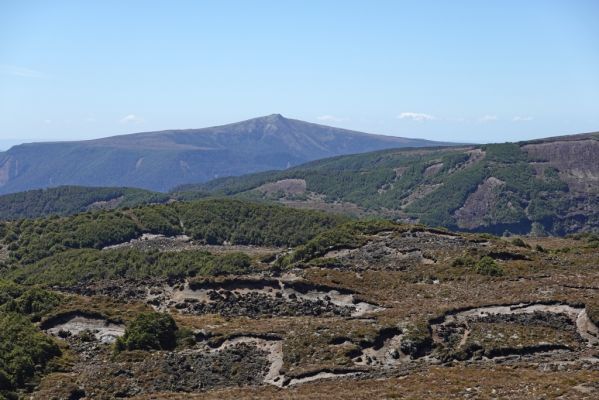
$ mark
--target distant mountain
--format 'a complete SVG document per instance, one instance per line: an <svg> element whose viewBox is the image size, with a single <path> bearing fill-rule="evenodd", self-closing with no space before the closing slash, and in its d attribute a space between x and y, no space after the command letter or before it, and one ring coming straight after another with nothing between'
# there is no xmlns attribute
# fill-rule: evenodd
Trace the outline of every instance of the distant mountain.
<svg viewBox="0 0 599 400"><path fill-rule="evenodd" d="M180 184L206 181L223 176L232 176L261 171L286 168L312 160L339 155L358 153L388 148L432 146L447 145L439 142L369 134L288 119L278 114L274 114L237 123L204 129L173 130L132 134L85 141L34 143L15 146L5 152L0 152L0 193L8 193L32 189L67 185L139 187L152 190L165 191Z"/></svg>
<svg viewBox="0 0 599 400"><path fill-rule="evenodd" d="M140 189L126 188L91 187L69 186L62 186L57 188L40 189L8 194L0 196L0 220L8 220L26 218L35 218L50 215L56 215L63 216L96 209L110 209L126 207L132 207L144 204L157 203L165 203L171 198L167 195Z"/></svg>
<svg viewBox="0 0 599 400"><path fill-rule="evenodd" d="M372 214L460 230L489 232L500 234L505 232L561 235L579 231L599 231L599 132L523 142L447 148L388 150L332 158L316 161L283 171L266 172L244 176L218 179L201 185L185 185L175 190L192 198L193 193L244 197L256 200L272 200L298 207L322 209L357 214Z"/></svg>

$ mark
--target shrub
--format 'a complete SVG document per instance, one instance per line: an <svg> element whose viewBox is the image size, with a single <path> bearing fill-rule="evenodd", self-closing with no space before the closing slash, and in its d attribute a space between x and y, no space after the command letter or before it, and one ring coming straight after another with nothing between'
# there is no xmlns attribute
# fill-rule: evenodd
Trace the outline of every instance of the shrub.
<svg viewBox="0 0 599 400"><path fill-rule="evenodd" d="M528 248L529 246L520 238L515 238L511 240L511 243L516 246L521 247Z"/></svg>
<svg viewBox="0 0 599 400"><path fill-rule="evenodd" d="M121 278L140 279L148 277L165 277L176 280L191 276L204 275L242 274L251 272L252 268L250 257L242 253L233 253L221 255L214 255L205 251L197 250L184 250L176 252L169 252L145 251L126 249L97 250L93 249L70 250L42 260L36 263L13 270L10 274L11 278L21 283L64 286L85 282L91 282L106 279L117 279Z"/></svg>
<svg viewBox="0 0 599 400"><path fill-rule="evenodd" d="M33 379L38 373L42 372L49 361L53 358L60 355L60 351L56 343L50 338L43 334L24 316L14 313L0 313L0 357L0 397L3 391L10 391L22 387Z"/></svg>
<svg viewBox="0 0 599 400"><path fill-rule="evenodd" d="M399 229L402 225L390 221L382 220L364 220L358 221L350 222L329 230L318 235L304 245L298 247L291 253L278 259L276 263L279 266L286 267L293 263L300 261L307 261L322 256L331 250L345 248L356 248L365 244L369 235L376 234L385 231L395 230Z"/></svg>
<svg viewBox="0 0 599 400"><path fill-rule="evenodd" d="M42 316L51 310L60 303L61 296L49 291L38 288L32 288L28 289L22 286L9 281L4 281L0 280L0 311L14 312L30 316L33 321L37 321Z"/></svg>
<svg viewBox="0 0 599 400"><path fill-rule="evenodd" d="M124 335L116 341L116 351L131 350L172 350L176 345L176 337L178 329L174 320L168 313L146 312L139 315L128 325Z"/></svg>
<svg viewBox="0 0 599 400"><path fill-rule="evenodd" d="M196 341L194 333L191 329L187 328L182 328L177 330L176 335L177 344L181 346L187 347L192 346L196 343Z"/></svg>
<svg viewBox="0 0 599 400"><path fill-rule="evenodd" d="M221 244L225 243L280 246L295 246L306 242L314 236L347 220L345 217L330 215L321 212L286 208L282 206L271 206L233 200L223 199L140 207L129 211L106 211L88 212L68 217L13 221L2 225L4 241L8 247L10 263L24 265L32 264L51 256L78 249L101 249L110 245L127 242L145 233L172 235L184 233L199 241L211 244Z"/></svg>
<svg viewBox="0 0 599 400"><path fill-rule="evenodd" d="M251 259L247 254L239 252L227 254L215 258L208 263L207 267L200 271L200 275L222 275L233 274L238 275L250 272L252 268L251 263Z"/></svg>
<svg viewBox="0 0 599 400"><path fill-rule="evenodd" d="M496 263L492 258L488 256L484 256L476 263L475 268L476 273L484 275L493 276L503 276L504 272L501 266Z"/></svg>
<svg viewBox="0 0 599 400"><path fill-rule="evenodd" d="M451 265L453 267L474 267L475 263L475 261L472 257L468 256L463 256L465 257L459 257L454 260Z"/></svg>
<svg viewBox="0 0 599 400"><path fill-rule="evenodd" d="M424 355L431 347L433 343L430 329L427 322L423 320L417 320L407 325L403 331L404 335L400 345L401 351L413 357L418 357Z"/></svg>
<svg viewBox="0 0 599 400"><path fill-rule="evenodd" d="M318 258L312 259L309 263L309 265L314 267L326 269L339 269L346 268L349 266L342 261L336 258Z"/></svg>

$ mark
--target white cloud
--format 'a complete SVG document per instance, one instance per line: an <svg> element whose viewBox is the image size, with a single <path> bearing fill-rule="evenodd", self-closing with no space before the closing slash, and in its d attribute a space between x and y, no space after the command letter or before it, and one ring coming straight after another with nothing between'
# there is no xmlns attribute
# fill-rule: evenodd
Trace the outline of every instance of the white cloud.
<svg viewBox="0 0 599 400"><path fill-rule="evenodd" d="M120 119L120 123L125 124L139 124L144 122L144 119L134 114L130 114Z"/></svg>
<svg viewBox="0 0 599 400"><path fill-rule="evenodd" d="M39 71L27 68L11 65L0 64L0 73L3 74L21 77L34 78L42 78L46 76L45 74Z"/></svg>
<svg viewBox="0 0 599 400"><path fill-rule="evenodd" d="M52 120L48 119L46 119L45 118L44 123L48 125L52 123Z"/></svg>
<svg viewBox="0 0 599 400"><path fill-rule="evenodd" d="M327 122L341 122L345 120L342 118L331 115L323 115L318 117L317 116L317 120Z"/></svg>
<svg viewBox="0 0 599 400"><path fill-rule="evenodd" d="M515 116L512 120L515 122L521 122L532 121L534 118L531 116Z"/></svg>
<svg viewBox="0 0 599 400"><path fill-rule="evenodd" d="M415 121L419 121L434 120L437 118L433 116L428 114L423 113L409 112L402 112L396 117L399 119L409 119Z"/></svg>
<svg viewBox="0 0 599 400"><path fill-rule="evenodd" d="M498 117L494 115L484 115L483 117L479 118L479 122L486 122L497 121L498 119Z"/></svg>

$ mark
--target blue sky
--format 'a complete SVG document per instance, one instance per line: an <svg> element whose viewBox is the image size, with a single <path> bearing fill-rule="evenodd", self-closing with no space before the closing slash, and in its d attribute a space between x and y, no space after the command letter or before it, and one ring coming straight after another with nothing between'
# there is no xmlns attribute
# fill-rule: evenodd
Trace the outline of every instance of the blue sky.
<svg viewBox="0 0 599 400"><path fill-rule="evenodd" d="M599 130L599 1L315 1L45 1L0 1L0 149L23 141L85 139L140 131L211 126L276 113L299 119L375 133L467 142L497 142Z"/></svg>

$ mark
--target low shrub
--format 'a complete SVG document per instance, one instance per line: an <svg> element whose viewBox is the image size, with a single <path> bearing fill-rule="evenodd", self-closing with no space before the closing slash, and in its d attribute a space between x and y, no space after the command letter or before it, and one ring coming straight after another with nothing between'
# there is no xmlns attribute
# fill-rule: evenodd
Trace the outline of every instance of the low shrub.
<svg viewBox="0 0 599 400"><path fill-rule="evenodd" d="M216 257L207 264L205 268L201 269L199 275L226 275L230 274L239 275L251 272L252 268L251 259L247 254L239 252L235 252Z"/></svg>
<svg viewBox="0 0 599 400"><path fill-rule="evenodd" d="M503 268L497 264L495 260L488 256L484 256L476 263L475 268L475 272L482 275L493 276L502 276L504 273Z"/></svg>
<svg viewBox="0 0 599 400"><path fill-rule="evenodd" d="M521 238L515 238L511 240L511 244L515 245L516 246L525 248L529 248L530 246L524 242Z"/></svg>
<svg viewBox="0 0 599 400"><path fill-rule="evenodd" d="M39 331L27 317L13 312L0 312L0 359L0 399L3 394L8 396L9 392L23 387L43 371L51 359L61 354L59 347L53 340Z"/></svg>
<svg viewBox="0 0 599 400"><path fill-rule="evenodd" d="M177 341L177 326L173 318L169 314L154 312L146 312L138 315L127 327L124 336L118 339L115 345L115 349L117 352L125 350L171 350L175 348Z"/></svg>
<svg viewBox="0 0 599 400"><path fill-rule="evenodd" d="M398 230L402 225L384 220L366 220L347 223L322 233L309 241L304 245L298 247L291 253L277 260L277 265L283 267L301 261L308 261L318 257L322 256L331 250L346 248L356 248L364 245L367 241L369 236L385 231Z"/></svg>
<svg viewBox="0 0 599 400"><path fill-rule="evenodd" d="M469 268L474 267L475 263L475 261L472 257L468 256L463 256L455 259L453 261L451 265L453 267L465 267Z"/></svg>
<svg viewBox="0 0 599 400"><path fill-rule="evenodd" d="M11 312L29 316L32 321L38 321L44 315L50 311L60 303L61 299L60 295L49 291L38 288L28 288L9 281L0 280L0 311Z"/></svg>

